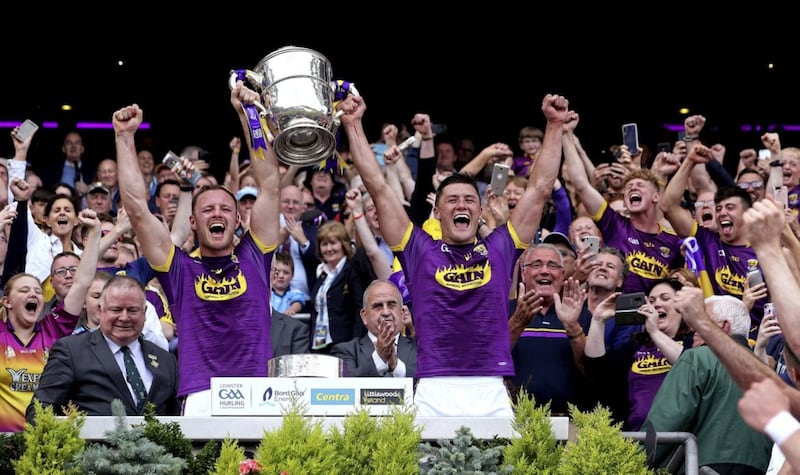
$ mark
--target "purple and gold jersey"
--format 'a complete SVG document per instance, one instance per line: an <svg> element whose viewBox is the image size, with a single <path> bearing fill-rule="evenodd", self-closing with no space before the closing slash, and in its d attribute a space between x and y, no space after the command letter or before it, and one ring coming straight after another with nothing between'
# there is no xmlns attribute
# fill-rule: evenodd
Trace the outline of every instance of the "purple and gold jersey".
<svg viewBox="0 0 800 475"><path fill-rule="evenodd" d="M672 365L659 349L654 345L640 346L633 355L633 361L628 375L629 395L631 407L627 422L628 429L638 431L646 418L653 401L666 376Z"/></svg>
<svg viewBox="0 0 800 475"><path fill-rule="evenodd" d="M800 221L800 185L796 185L787 191L788 196L787 201L788 207L798 218Z"/></svg>
<svg viewBox="0 0 800 475"><path fill-rule="evenodd" d="M721 240L718 233L699 226L695 223L691 235L695 236L703 254L705 264L712 286L715 295L731 295L741 299L744 291L744 285L748 271L760 269L756 254L750 245L733 245L725 243ZM757 328L763 314L763 304L769 301L769 294L765 297L756 301L750 313L753 325Z"/></svg>
<svg viewBox="0 0 800 475"><path fill-rule="evenodd" d="M167 299L173 306L172 313L179 337L179 382L178 397L210 389L210 377L267 377L267 362L272 356L270 336L269 273L274 247L267 248L248 232L242 238L233 255L220 257L201 257L198 250L189 255L174 245L164 267L154 267Z"/></svg>
<svg viewBox="0 0 800 475"><path fill-rule="evenodd" d="M604 202L596 215L591 218L597 223L602 234L605 245L619 249L625 257L629 273L623 285L623 293L640 292L648 292L654 281L660 280L668 277L669 270L683 260L680 250L681 240L678 236L661 229L655 234L648 233L637 230L629 219L622 216L611 208Z"/></svg>
<svg viewBox="0 0 800 475"><path fill-rule="evenodd" d="M24 430L26 409L32 398L34 390L38 387L40 377L49 355L49 350L57 339L72 333L77 324L79 316L69 314L63 310L63 303L59 303L45 318L35 324L34 333L28 344L23 344L13 332L13 326L10 320L0 325L0 348L3 352L1 362L4 370L0 372L0 432L15 432Z"/></svg>
<svg viewBox="0 0 800 475"><path fill-rule="evenodd" d="M418 356L417 377L453 376L509 376L514 374L508 330L508 301L514 266L518 258L527 245L519 240L510 224L496 228L485 240L477 239L469 245L449 245L440 240L435 240L422 229L409 225L402 242L391 249L396 253L408 280L413 283L410 290L417 336Z"/></svg>

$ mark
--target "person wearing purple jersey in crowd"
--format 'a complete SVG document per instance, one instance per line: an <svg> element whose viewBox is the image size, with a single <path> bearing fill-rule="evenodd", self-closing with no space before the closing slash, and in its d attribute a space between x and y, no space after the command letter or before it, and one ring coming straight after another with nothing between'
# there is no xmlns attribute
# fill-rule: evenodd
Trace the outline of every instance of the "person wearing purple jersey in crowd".
<svg viewBox="0 0 800 475"><path fill-rule="evenodd" d="M601 193L590 184L573 138L577 120L566 125L563 138L563 145L566 169L571 181L585 208L596 223L602 234L604 245L616 248L624 255L629 271L622 288L622 293L647 292L655 282L667 277L670 269L682 266L683 258L680 251L681 239L661 227L658 221L658 203L661 198L659 180L651 171L644 169L631 172L625 178L623 184L623 200L630 217L625 217L611 209ZM606 346L615 349L629 341L632 334L642 328L637 325L618 326L611 320L606 323Z"/></svg>
<svg viewBox="0 0 800 475"><path fill-rule="evenodd" d="M708 162L712 158L710 148L696 142L690 149L686 158L669 183L666 189L660 205L665 217L669 220L678 236L695 236L704 258L714 293L718 295L732 295L741 299L743 295L747 273L760 268L758 259L754 250L750 247L742 216L752 205L751 198L748 192L738 187L722 188L715 195L715 208L718 231L700 227L687 210L680 205L681 197L687 186L689 178L696 165ZM755 339L763 313L763 304L770 300L768 295L755 301L751 313L751 328L750 337Z"/></svg>
<svg viewBox="0 0 800 475"><path fill-rule="evenodd" d="M238 81L231 91L230 100L239 117L253 159L251 167L258 184L258 196L251 211L251 226L234 248L235 232L241 221L235 196L226 187L214 186L202 190L194 196L190 222L200 245L190 255L174 245L168 232L149 211L147 188L138 165L134 137L144 115L137 104L121 108L113 114L122 200L141 244L142 253L153 267L168 299L173 305L173 315L179 336L179 397L185 397L183 415L205 415L210 413L210 377L267 377L267 360L273 356L270 335L271 314L266 296L270 294L269 273L279 233L279 206L278 202L279 182L278 162L273 150L268 145L266 152L251 137L250 117L258 128L257 111L250 109L260 96Z"/></svg>
<svg viewBox="0 0 800 475"><path fill-rule="evenodd" d="M607 351L605 344L605 322L614 318L616 298L621 294L614 292L597 305L592 315L592 319L585 346L587 372L597 381L616 382L624 387L624 391L614 392L621 397L624 393L625 401L614 401L611 407L616 409L615 419L623 421L623 430L639 431L656 394L672 365L685 350L692 346L692 334L673 305L673 301L682 284L678 280L666 279L655 284L648 294L648 302L637 309L645 318L644 331L636 334L635 338L618 350ZM624 381L619 380L622 373L627 377Z"/></svg>
<svg viewBox="0 0 800 475"><path fill-rule="evenodd" d="M63 301L58 303L42 320L38 318L44 303L41 283L34 275L25 273L17 273L9 279L3 288L3 295L0 308L0 392L0 432L15 432L24 430L26 409L37 387L55 341L70 334L78 323L80 313L83 306L84 296L94 274L97 261L97 252L87 252L84 260L74 269L59 268L55 272L73 273L74 281ZM82 210L78 216L79 222L90 228L89 234L88 249L97 249L100 239L100 224L93 210Z"/></svg>
<svg viewBox="0 0 800 475"><path fill-rule="evenodd" d="M510 220L484 238L476 238L481 212L481 199L474 180L458 172L443 180L435 195L434 214L441 224L441 239L436 240L411 222L400 200L387 183L367 140L362 121L366 106L362 97L349 97L337 106L345 113L341 118L354 163L375 203L383 236L397 256L412 286L410 290L418 341L417 385L414 400L419 416L512 416L511 402L502 378L514 375L508 326L508 299L516 260L532 240L538 228L544 204L551 191L558 172L561 150L561 128L575 117L565 97L547 94L541 106L547 122L543 145L527 187ZM422 136L420 159L435 159L430 118L424 114L417 114L411 122ZM388 148L385 154L401 154L397 146Z"/></svg>

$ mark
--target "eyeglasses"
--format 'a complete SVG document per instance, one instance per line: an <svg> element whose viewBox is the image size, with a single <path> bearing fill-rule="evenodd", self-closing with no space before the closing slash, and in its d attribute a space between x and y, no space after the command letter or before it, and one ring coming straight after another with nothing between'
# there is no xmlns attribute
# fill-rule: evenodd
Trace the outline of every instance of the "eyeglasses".
<svg viewBox="0 0 800 475"><path fill-rule="evenodd" d="M537 260L532 262L521 265L521 269L525 269L526 267L530 267L535 270L539 270L546 266L548 270L558 270L563 269L562 265L554 261L550 261L546 262L546 263L540 260Z"/></svg>
<svg viewBox="0 0 800 475"><path fill-rule="evenodd" d="M711 207L713 208L715 204L715 200L707 200L703 201L696 201L694 205L695 209L699 209L705 206Z"/></svg>
<svg viewBox="0 0 800 475"><path fill-rule="evenodd" d="M61 277L65 277L68 272L72 274L73 276L75 275L78 268L78 266L72 266L68 267L64 267L58 268L53 270L53 275L54 275Z"/></svg>
<svg viewBox="0 0 800 475"><path fill-rule="evenodd" d="M297 206L298 206L304 203L303 202L298 200L284 199L280 201L281 204L286 205L291 204Z"/></svg>
<svg viewBox="0 0 800 475"><path fill-rule="evenodd" d="M738 187L745 190L750 189L756 189L754 190L760 189L764 187L764 185L763 181L754 181L750 182L741 182L737 184Z"/></svg>

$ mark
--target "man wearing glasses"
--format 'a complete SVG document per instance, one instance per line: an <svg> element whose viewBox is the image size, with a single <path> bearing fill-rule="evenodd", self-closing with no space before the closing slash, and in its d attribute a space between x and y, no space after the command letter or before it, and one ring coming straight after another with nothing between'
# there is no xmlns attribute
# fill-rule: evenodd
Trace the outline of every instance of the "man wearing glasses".
<svg viewBox="0 0 800 475"><path fill-rule="evenodd" d="M46 315L59 303L63 301L74 282L75 273L80 262L80 257L72 252L67 251L57 254L54 258L51 265L50 280L54 291L54 295L50 300L46 302L39 316L39 321Z"/></svg>
<svg viewBox="0 0 800 475"><path fill-rule="evenodd" d="M753 203L764 198L765 196L765 182L764 178L757 170L750 168L744 168L737 174L736 183L738 187L748 192Z"/></svg>
<svg viewBox="0 0 800 475"><path fill-rule="evenodd" d="M512 395L523 386L540 406L550 401L552 414L568 415L568 402L577 404L582 408L588 408L586 382L581 373L586 338L592 315L584 305L586 295L578 281L572 278L565 280L563 258L555 244L544 243L528 249L520 257L520 279L526 291L521 292L509 322L513 358L516 374L511 380Z"/></svg>

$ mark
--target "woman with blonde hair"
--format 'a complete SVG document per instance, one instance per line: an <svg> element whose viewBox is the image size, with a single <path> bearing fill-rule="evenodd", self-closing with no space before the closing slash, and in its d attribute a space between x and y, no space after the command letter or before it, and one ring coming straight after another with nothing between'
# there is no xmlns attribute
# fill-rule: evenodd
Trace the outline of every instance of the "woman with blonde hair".
<svg viewBox="0 0 800 475"><path fill-rule="evenodd" d="M331 345L365 335L366 330L359 313L362 305L363 287L360 277L352 265L353 249L350 237L344 225L337 221L326 221L319 229L317 237L317 254L321 262L317 269L317 277L311 291L312 302L310 324L312 351L322 353L330 352Z"/></svg>

